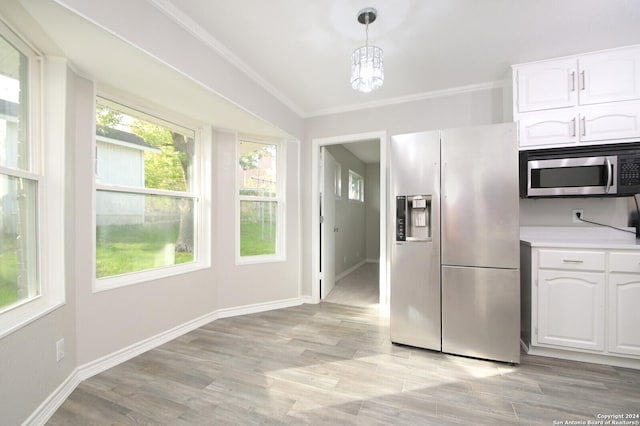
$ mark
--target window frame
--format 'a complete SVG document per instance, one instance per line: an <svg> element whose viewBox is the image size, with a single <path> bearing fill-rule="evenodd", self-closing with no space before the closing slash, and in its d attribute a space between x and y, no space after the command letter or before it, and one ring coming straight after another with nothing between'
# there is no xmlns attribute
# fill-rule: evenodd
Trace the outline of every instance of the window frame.
<svg viewBox="0 0 640 426"><path fill-rule="evenodd" d="M235 203L235 251L236 265L246 265L262 263L273 263L286 261L286 197L285 193L286 171L286 162L285 141L266 137L261 137L241 135L236 134L235 149L235 166L234 170L237 170L240 157L240 142L248 142L276 146L276 197L264 197L240 194L240 188L236 172L234 173ZM241 201L270 202L275 202L277 206L276 225L276 241L275 254L243 256L241 254L241 217Z"/></svg>
<svg viewBox="0 0 640 426"><path fill-rule="evenodd" d="M0 339L65 305L65 221L64 210L65 188L65 138L66 83L67 65L66 60L53 57L46 57L4 21L0 20L0 33L9 43L26 57L28 62L28 79L27 138L29 149L29 158L25 169L20 169L0 166L0 173L6 176L27 179L36 183L35 233L36 233L35 266L39 289L39 294L0 309Z"/></svg>
<svg viewBox="0 0 640 426"><path fill-rule="evenodd" d="M356 202L364 203L364 186L365 182L363 176L351 169L349 169L348 190L348 200ZM359 183L358 188L358 198L353 198L351 189L352 187L352 183L353 179L357 179Z"/></svg>
<svg viewBox="0 0 640 426"><path fill-rule="evenodd" d="M95 105L100 103L123 113L163 125L170 125L177 130L194 132L194 156L191 188L187 191L176 191L102 183L98 182L97 170L98 160L93 161L93 213L92 217L93 241L92 247L93 253L93 284L92 289L94 293L151 281L204 269L211 266L210 234L211 212L211 149L212 131L211 127L200 123L193 122L172 112L152 106L144 102L131 97L114 95L111 91L98 90L95 96L93 119L92 151L97 153L97 138L95 132ZM155 268L98 278L96 274L97 250L96 244L97 216L96 200L98 191L146 195L168 196L175 198L192 198L194 202L194 258L192 262L161 266Z"/></svg>

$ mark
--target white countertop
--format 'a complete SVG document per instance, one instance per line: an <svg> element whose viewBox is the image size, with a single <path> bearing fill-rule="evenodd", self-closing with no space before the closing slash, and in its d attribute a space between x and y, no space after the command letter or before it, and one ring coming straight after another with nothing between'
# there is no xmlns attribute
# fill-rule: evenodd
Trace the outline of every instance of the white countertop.
<svg viewBox="0 0 640 426"><path fill-rule="evenodd" d="M623 228L633 232L633 233L618 230L606 227L587 227L583 226L567 227L540 226L520 227L520 241L533 247L553 247L586 248L619 249L640 249L640 240L635 239L635 228Z"/></svg>

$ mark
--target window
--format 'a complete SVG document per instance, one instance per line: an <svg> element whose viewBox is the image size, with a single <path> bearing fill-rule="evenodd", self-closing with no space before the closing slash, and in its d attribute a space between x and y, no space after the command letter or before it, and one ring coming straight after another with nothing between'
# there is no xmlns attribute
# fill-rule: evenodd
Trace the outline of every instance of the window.
<svg viewBox="0 0 640 426"><path fill-rule="evenodd" d="M362 176L352 170L349 170L349 199L364 202L364 180Z"/></svg>
<svg viewBox="0 0 640 426"><path fill-rule="evenodd" d="M237 175L239 223L238 230L238 243L240 260L258 261L269 260L277 260L283 258L284 212L283 192L282 187L283 175L281 166L283 157L281 144L243 138L238 141L238 171Z"/></svg>
<svg viewBox="0 0 640 426"><path fill-rule="evenodd" d="M96 254L95 270L99 288L107 288L155 278L154 271L162 270L162 276L167 276L167 268L175 268L176 273L186 271L179 266L193 266L204 253L199 252L199 236L204 225L202 218L202 196L198 179L198 145L195 131L103 98L98 98L96 109L95 183L96 191Z"/></svg>
<svg viewBox="0 0 640 426"><path fill-rule="evenodd" d="M64 85L57 77L64 79L65 72L53 65L44 66L41 57L16 35L0 22L0 337L43 315L64 302L64 221L62 211L64 180L64 147L60 145L64 139L64 130L60 133L51 126L41 133L40 110L46 111L50 119L49 123L63 122L65 117L58 112L64 110ZM50 95L44 103L39 86L44 79L57 87L48 87Z"/></svg>

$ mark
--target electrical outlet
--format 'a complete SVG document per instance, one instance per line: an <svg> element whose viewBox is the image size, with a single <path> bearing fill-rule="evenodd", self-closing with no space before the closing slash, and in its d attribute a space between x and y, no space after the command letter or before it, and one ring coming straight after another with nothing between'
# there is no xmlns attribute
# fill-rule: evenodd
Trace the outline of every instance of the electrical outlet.
<svg viewBox="0 0 640 426"><path fill-rule="evenodd" d="M583 222L579 219L582 218L583 218L584 213L583 209L573 209L572 212L572 219L573 223L581 223Z"/></svg>
<svg viewBox="0 0 640 426"><path fill-rule="evenodd" d="M64 341L64 337L56 342L56 360L57 362L61 361L64 357L65 353Z"/></svg>

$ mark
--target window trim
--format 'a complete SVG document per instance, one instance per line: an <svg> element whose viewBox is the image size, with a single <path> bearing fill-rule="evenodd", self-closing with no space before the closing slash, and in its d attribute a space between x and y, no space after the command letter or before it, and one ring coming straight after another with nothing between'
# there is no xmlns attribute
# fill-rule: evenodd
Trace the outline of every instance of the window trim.
<svg viewBox="0 0 640 426"><path fill-rule="evenodd" d="M28 78L29 88L28 125L27 129L30 153L29 157L28 170L8 168L2 168L0 172L6 175L28 179L37 182L36 235L36 267L40 290L39 295L5 307L0 314L0 339L43 317L62 306L66 303L65 258L65 219L64 210L65 190L66 90L67 62L64 58L49 56L45 57L0 18L0 33L17 49L28 58L29 68Z"/></svg>
<svg viewBox="0 0 640 426"><path fill-rule="evenodd" d="M276 145L276 174L277 178L276 187L276 197L265 197L244 195L240 195L240 189L236 173L234 173L235 203L235 263L237 266L242 265L283 262L287 260L286 253L286 198L285 194L286 170L286 144L284 140L270 138L241 135L236 133L235 148L235 165L234 170L237 170L240 152L239 146L242 141L267 145ZM240 228L241 224L240 215L240 206L242 201L271 202L277 202L276 229L276 253L267 255L241 256L241 249Z"/></svg>
<svg viewBox="0 0 640 426"><path fill-rule="evenodd" d="M96 293L148 282L205 269L211 267L211 180L212 160L211 151L212 131L211 127L203 124L189 123L180 117L175 118L178 114L151 106L131 97L114 95L111 91L98 90L94 97L95 101L105 103L124 113L131 114L161 125L183 131L193 131L195 144L192 190L183 192L148 188L139 188L117 185L98 183L95 168L97 164L94 160L92 202L92 229L94 230L92 238L92 292ZM96 195L99 190L147 195L161 195L175 197L192 197L195 201L194 243L196 256L193 262L170 265L101 278L96 277ZM93 118L92 151L95 152L97 145L95 130L95 108ZM173 117L168 119L163 117Z"/></svg>

